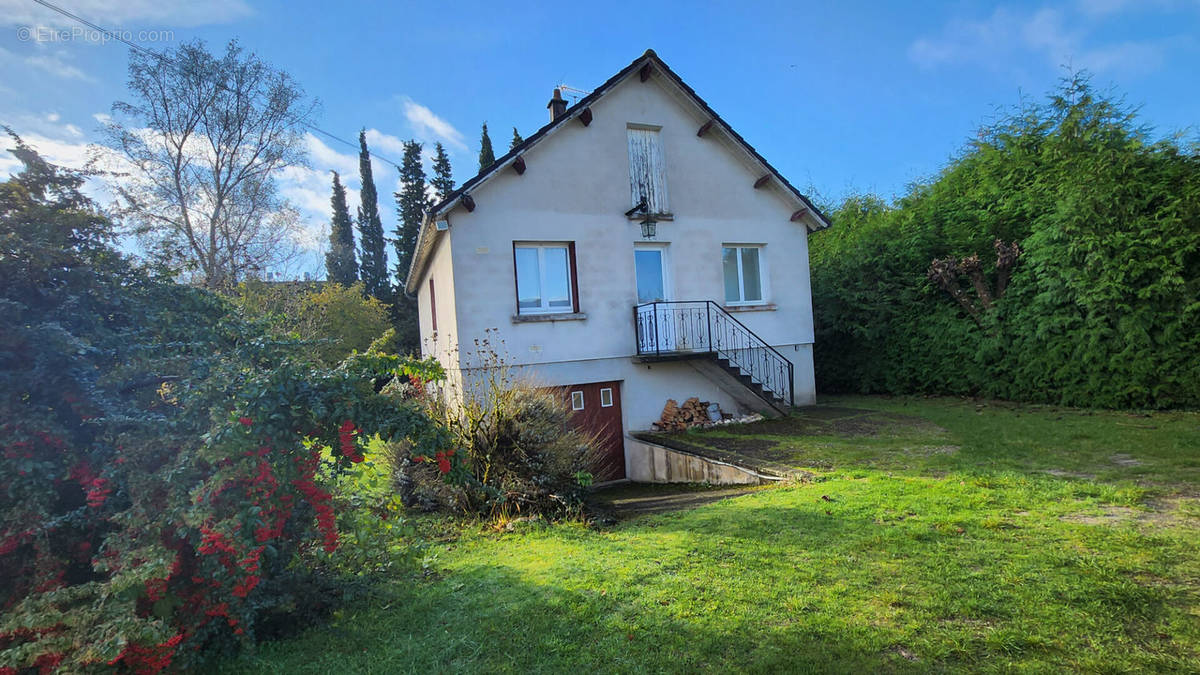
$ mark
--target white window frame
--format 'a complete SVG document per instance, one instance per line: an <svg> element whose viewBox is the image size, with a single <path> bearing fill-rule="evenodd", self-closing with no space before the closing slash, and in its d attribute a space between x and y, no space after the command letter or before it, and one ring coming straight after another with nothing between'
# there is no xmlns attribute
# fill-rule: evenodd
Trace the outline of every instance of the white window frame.
<svg viewBox="0 0 1200 675"><path fill-rule="evenodd" d="M667 302L672 300L674 296L671 273L670 248L669 243L657 243L635 242L634 247L635 255L637 250L656 250L660 252L664 287L663 290L665 297L662 301ZM634 283L634 298L637 299L636 274L635 268Z"/></svg>
<svg viewBox="0 0 1200 675"><path fill-rule="evenodd" d="M575 305L573 290L575 283L574 277L575 271L572 264L571 247L570 242L514 242L514 290L517 295L516 302L518 315L532 315L573 313ZM537 251L539 275L540 306L536 308L526 308L520 306L519 273L517 268L516 249L533 249ZM567 297L568 303L566 307L549 307L546 295L546 274L545 253L546 249L560 249L564 250L567 269Z"/></svg>
<svg viewBox="0 0 1200 675"><path fill-rule="evenodd" d="M769 295L767 266L765 254L765 244L725 243L722 247L722 294L724 294L724 250L731 248L738 250L736 254L739 300L733 301L726 298L725 306L755 306L768 304ZM761 299L745 301L745 283L741 249L757 249L759 265L759 280Z"/></svg>
<svg viewBox="0 0 1200 675"><path fill-rule="evenodd" d="M585 409L585 403L584 392L581 390L571 391L571 403L573 411L580 411Z"/></svg>
<svg viewBox="0 0 1200 675"><path fill-rule="evenodd" d="M614 403L613 394L613 389L609 387L601 388L599 394L600 402L600 406L605 408L609 407L613 407ZM607 404L605 401L607 394Z"/></svg>

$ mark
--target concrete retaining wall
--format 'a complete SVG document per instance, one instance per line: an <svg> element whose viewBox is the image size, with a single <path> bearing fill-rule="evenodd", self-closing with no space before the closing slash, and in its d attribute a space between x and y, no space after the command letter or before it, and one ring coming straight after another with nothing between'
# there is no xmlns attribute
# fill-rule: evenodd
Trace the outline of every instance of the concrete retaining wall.
<svg viewBox="0 0 1200 675"><path fill-rule="evenodd" d="M625 442L627 477L634 482L657 483L704 483L716 485L761 484L769 479L748 469L677 451L627 436Z"/></svg>

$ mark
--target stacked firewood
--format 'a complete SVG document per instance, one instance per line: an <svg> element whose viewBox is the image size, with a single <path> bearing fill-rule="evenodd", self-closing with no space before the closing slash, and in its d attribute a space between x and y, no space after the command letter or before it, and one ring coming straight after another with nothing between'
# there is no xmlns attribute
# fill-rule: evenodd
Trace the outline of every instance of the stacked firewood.
<svg viewBox="0 0 1200 675"><path fill-rule="evenodd" d="M684 430L688 428L710 426L712 422L708 410L710 403L701 401L696 397L690 397L681 405L673 399L668 400L662 412L659 421L653 424L654 430L671 432Z"/></svg>

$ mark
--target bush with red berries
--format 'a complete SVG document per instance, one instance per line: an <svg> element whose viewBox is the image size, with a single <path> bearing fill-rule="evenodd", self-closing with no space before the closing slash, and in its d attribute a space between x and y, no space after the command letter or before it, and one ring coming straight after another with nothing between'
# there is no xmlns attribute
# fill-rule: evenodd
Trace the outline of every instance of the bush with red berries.
<svg viewBox="0 0 1200 675"><path fill-rule="evenodd" d="M447 448L447 435L415 402L391 393L390 381L440 378L437 364L375 353L352 356L333 369L307 359L295 344L271 338L261 327L245 321L222 298L134 267L112 247L110 222L80 194L81 177L49 165L17 140L25 171L0 185L0 306L7 320L0 325L0 579L0 673L113 670L148 673L184 668L253 639L263 617L285 610L296 594L286 582L304 560L329 555L339 547L338 502L331 493L340 476L361 465L366 438L401 441L432 457Z"/></svg>

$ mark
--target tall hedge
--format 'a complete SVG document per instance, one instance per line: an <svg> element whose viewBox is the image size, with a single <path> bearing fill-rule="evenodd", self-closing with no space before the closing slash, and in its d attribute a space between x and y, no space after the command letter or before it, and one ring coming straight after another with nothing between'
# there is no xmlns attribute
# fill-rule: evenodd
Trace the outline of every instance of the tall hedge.
<svg viewBox="0 0 1200 675"><path fill-rule="evenodd" d="M956 394L1107 408L1200 407L1200 146L1177 137L1157 141L1118 100L1095 93L1084 76L1070 78L1042 105L1025 105L984 128L933 182L917 185L893 205L869 194L847 198L832 214L834 227L811 238L818 388L825 392ZM933 261L978 255L985 271L985 288L996 289L995 242L1016 243L1021 250L1005 293L975 319L926 275ZM978 308L983 302L965 277L956 288Z"/></svg>

